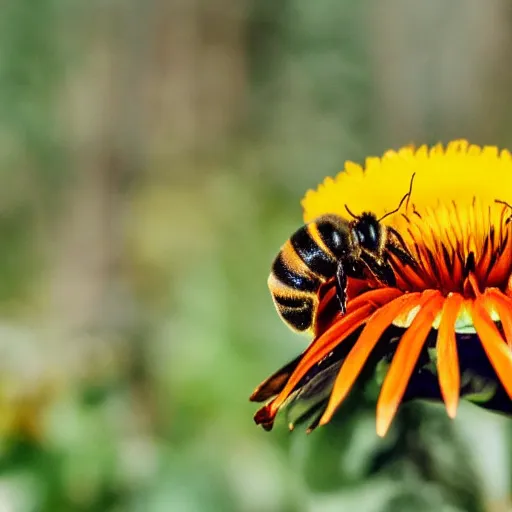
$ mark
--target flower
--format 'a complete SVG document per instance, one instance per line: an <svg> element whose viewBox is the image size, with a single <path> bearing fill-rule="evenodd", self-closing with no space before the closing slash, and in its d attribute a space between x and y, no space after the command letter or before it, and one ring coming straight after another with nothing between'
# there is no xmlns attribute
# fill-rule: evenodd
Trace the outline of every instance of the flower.
<svg viewBox="0 0 512 512"><path fill-rule="evenodd" d="M328 178L314 191L309 191L302 202L305 223L327 213L347 216L345 204L357 215L370 210L380 217L396 209L414 176L412 193L404 208L381 221L400 234L416 265L405 264L389 253L389 259L396 277L396 287L385 286L376 281L349 279L347 312L340 315L332 282L321 288L317 330L314 340L301 355L263 382L250 397L254 401L270 401L255 414L255 421L270 430L278 411L287 408L291 427L300 421L313 419L309 429L328 423L366 367L371 366L375 374L384 374L376 409L377 434L385 435L401 402L414 398L443 399L450 417L455 417L460 396L493 410L512 414L512 222L512 155L506 150L499 151L496 147L480 147L459 139L446 145L408 147L385 153L382 158L367 158L365 168L349 161L337 178Z"/></svg>

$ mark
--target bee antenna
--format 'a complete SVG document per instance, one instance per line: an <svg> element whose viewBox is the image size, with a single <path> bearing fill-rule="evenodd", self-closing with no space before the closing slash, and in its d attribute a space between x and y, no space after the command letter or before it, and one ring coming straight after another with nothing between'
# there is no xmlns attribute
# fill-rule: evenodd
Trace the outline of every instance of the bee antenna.
<svg viewBox="0 0 512 512"><path fill-rule="evenodd" d="M495 199L495 203L501 204L506 206L511 209L512 209L512 206L508 203L502 200Z"/></svg>
<svg viewBox="0 0 512 512"><path fill-rule="evenodd" d="M414 172L411 177L410 185L409 190L405 197L407 197L406 208L406 212L409 206L409 203L412 193L414 179L416 175L416 172ZM403 199L402 200L403 202Z"/></svg>
<svg viewBox="0 0 512 512"><path fill-rule="evenodd" d="M345 208L350 215L355 219L359 219L360 217L354 214L349 208L347 204L344 204Z"/></svg>
<svg viewBox="0 0 512 512"><path fill-rule="evenodd" d="M495 202L499 204L501 204L511 209L512 209L512 206L508 203L502 200L495 199ZM506 219L505 224L508 225L511 221L512 223L512 216L510 216Z"/></svg>
<svg viewBox="0 0 512 512"><path fill-rule="evenodd" d="M397 208L385 214L379 219L377 220L380 222L387 217L399 211L404 201L407 199L406 206L406 210L407 210L409 206L409 202L412 192L413 184L416 173L414 172L412 175L408 192L403 196Z"/></svg>

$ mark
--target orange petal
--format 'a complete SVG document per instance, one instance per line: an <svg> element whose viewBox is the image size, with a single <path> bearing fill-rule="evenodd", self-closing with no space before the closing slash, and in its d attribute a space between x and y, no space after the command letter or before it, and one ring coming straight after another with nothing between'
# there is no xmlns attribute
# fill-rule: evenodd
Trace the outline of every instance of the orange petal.
<svg viewBox="0 0 512 512"><path fill-rule="evenodd" d="M439 273L438 278L438 283L446 283L447 286L452 286L452 277L449 266L446 264L444 255L443 254L443 246L440 240L435 239L438 243L436 245L435 257L437 261L437 268Z"/></svg>
<svg viewBox="0 0 512 512"><path fill-rule="evenodd" d="M483 245L482 252L480 256L479 260L476 266L476 274L479 276L484 276L486 277L489 271L489 267L491 262L493 252L493 248L491 243L489 239L487 245ZM485 247L485 251L483 250Z"/></svg>
<svg viewBox="0 0 512 512"><path fill-rule="evenodd" d="M397 257L391 255L390 259L394 268L397 269L396 275L397 281L397 287L401 289L421 289L425 288L425 283L421 276L421 269L414 269L408 265L404 265ZM417 256L413 256L416 260L417 260Z"/></svg>
<svg viewBox="0 0 512 512"><path fill-rule="evenodd" d="M318 338L314 340L305 352L301 360L292 374L286 385L279 394L266 408L269 419L274 417L280 407L294 388L309 370L316 364L329 354L332 350L355 330L369 317L374 308L371 304L367 304L362 307L344 316Z"/></svg>
<svg viewBox="0 0 512 512"><path fill-rule="evenodd" d="M460 248L455 248L453 255L453 265L451 273L452 275L452 284L454 285L460 283L463 279L463 270L464 270L460 255Z"/></svg>
<svg viewBox="0 0 512 512"><path fill-rule="evenodd" d="M336 286L333 284L329 283L328 285L324 285L327 289L323 294L319 296L320 301L321 303L328 302L333 299L336 294Z"/></svg>
<svg viewBox="0 0 512 512"><path fill-rule="evenodd" d="M438 290L425 290L419 302L420 310L400 341L383 384L377 404L377 434L383 438L386 433L399 405L426 338L432 328L432 324L443 303L443 298Z"/></svg>
<svg viewBox="0 0 512 512"><path fill-rule="evenodd" d="M507 279L511 272L512 252L512 243L510 239L508 239L505 245L502 253L501 253L488 276L488 282L493 283L498 283L502 282ZM507 234L506 236L511 236Z"/></svg>
<svg viewBox="0 0 512 512"><path fill-rule="evenodd" d="M262 382L253 392L250 397L250 401L259 402L265 401L276 395L282 390L293 371L300 361L302 354L301 354Z"/></svg>
<svg viewBox="0 0 512 512"><path fill-rule="evenodd" d="M398 298L388 303L378 310L371 316L357 341L344 362L334 384L327 407L320 421L320 425L324 425L330 421L334 413L346 396L350 390L371 352L388 326L389 326L398 314L406 308L411 308L415 306L421 293L413 293L406 295L402 295Z"/></svg>
<svg viewBox="0 0 512 512"><path fill-rule="evenodd" d="M481 295L480 284L477 279L474 273L470 271L465 281L463 286L464 288L468 285L468 290L474 294L476 298L477 297Z"/></svg>
<svg viewBox="0 0 512 512"><path fill-rule="evenodd" d="M347 314L355 310L366 304L370 303L378 307L404 294L403 292L397 288L385 287L386 288L373 289L363 293L349 302L347 308Z"/></svg>
<svg viewBox="0 0 512 512"><path fill-rule="evenodd" d="M504 331L505 337L509 347L512 347L512 300L497 289L488 289L485 294L486 298L486 304L487 308L492 307L497 311Z"/></svg>
<svg viewBox="0 0 512 512"><path fill-rule="evenodd" d="M512 353L485 308L483 302L483 298L479 297L474 301L472 309L472 316L474 325L481 343L497 375L508 395L512 398Z"/></svg>
<svg viewBox="0 0 512 512"><path fill-rule="evenodd" d="M453 419L456 415L460 392L460 374L456 342L455 323L464 299L461 294L455 293L449 295L446 299L443 306L441 320L439 327L436 346L437 350L437 368L441 393L445 402L448 415Z"/></svg>

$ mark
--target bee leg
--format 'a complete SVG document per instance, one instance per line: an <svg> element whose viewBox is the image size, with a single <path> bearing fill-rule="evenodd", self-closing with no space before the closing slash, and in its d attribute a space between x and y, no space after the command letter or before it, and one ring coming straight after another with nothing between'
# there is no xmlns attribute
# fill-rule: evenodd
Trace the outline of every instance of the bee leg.
<svg viewBox="0 0 512 512"><path fill-rule="evenodd" d="M403 248L405 251L407 248L407 246L403 238L399 232L395 229L391 227L387 227L387 232L392 235L396 239L391 241L389 237L388 240L388 245L390 244Z"/></svg>
<svg viewBox="0 0 512 512"><path fill-rule="evenodd" d="M390 234L393 235L394 239L388 239L388 243L386 245L386 249L391 253L397 257L403 264L407 264L413 268L417 268L417 263L410 253L405 242L399 232L393 228L389 227L387 229Z"/></svg>
<svg viewBox="0 0 512 512"><path fill-rule="evenodd" d="M369 267L364 261L353 258L347 258L344 260L339 260L338 262L336 274L336 286L337 296L339 301L342 314L346 313L347 293L348 277L356 279L363 279L368 275Z"/></svg>
<svg viewBox="0 0 512 512"><path fill-rule="evenodd" d="M390 264L385 260L381 260L376 258L370 253L362 253L361 258L364 262L373 276L381 283L387 286L396 286L396 278L393 270Z"/></svg>
<svg viewBox="0 0 512 512"><path fill-rule="evenodd" d="M343 315L346 313L347 293L347 286L348 282L347 275L345 271L343 263L339 261L337 266L336 275L336 287L337 297L339 301L340 305L340 310Z"/></svg>
<svg viewBox="0 0 512 512"><path fill-rule="evenodd" d="M410 253L397 245L393 243L388 243L386 248L388 252L389 252L398 258L401 263L408 265L413 268L417 268L417 263Z"/></svg>

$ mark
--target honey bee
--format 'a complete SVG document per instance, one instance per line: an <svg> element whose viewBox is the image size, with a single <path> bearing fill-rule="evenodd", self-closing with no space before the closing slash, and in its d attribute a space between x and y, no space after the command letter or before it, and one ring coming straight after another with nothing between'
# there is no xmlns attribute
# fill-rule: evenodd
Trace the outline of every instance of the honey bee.
<svg viewBox="0 0 512 512"><path fill-rule="evenodd" d="M409 253L401 236L396 230L381 223L384 218L399 211L404 201L410 199L415 173L411 178L409 190L403 197L396 209L379 218L372 212L365 212L355 216L345 204L346 211L354 218L350 221L340 216L331 214L324 215L298 229L284 245L275 259L268 280L268 285L277 311L286 324L294 330L303 332L314 329L319 301L318 293L322 284L334 278L337 296L342 314L346 312L348 278L367 278L371 276L383 285L390 286L396 285L395 273L388 261L388 253L393 254L405 264L415 266L415 261Z"/></svg>

